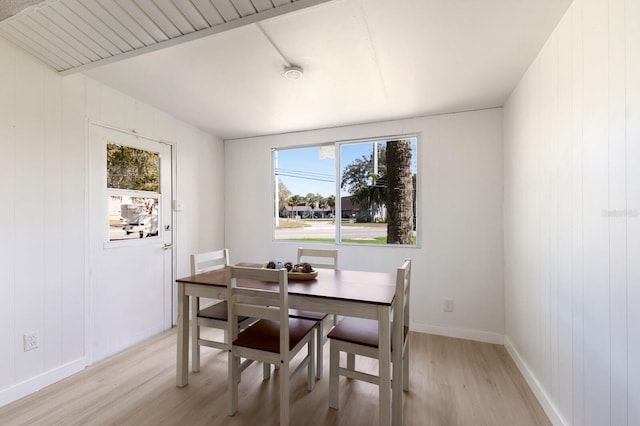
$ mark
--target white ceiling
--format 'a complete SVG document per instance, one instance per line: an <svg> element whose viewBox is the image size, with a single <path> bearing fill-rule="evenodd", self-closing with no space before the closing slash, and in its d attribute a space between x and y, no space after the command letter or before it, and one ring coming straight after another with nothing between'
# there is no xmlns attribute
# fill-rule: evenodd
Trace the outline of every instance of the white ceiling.
<svg viewBox="0 0 640 426"><path fill-rule="evenodd" d="M0 35L14 42L59 72L65 73L82 71L103 64L135 56L268 19L318 4L330 0L5 0L0 5Z"/></svg>
<svg viewBox="0 0 640 426"><path fill-rule="evenodd" d="M89 76L225 139L328 127L502 106L572 0L334 0L316 6L266 20L84 71ZM305 72L302 80L290 81L281 77L286 61L303 67Z"/></svg>

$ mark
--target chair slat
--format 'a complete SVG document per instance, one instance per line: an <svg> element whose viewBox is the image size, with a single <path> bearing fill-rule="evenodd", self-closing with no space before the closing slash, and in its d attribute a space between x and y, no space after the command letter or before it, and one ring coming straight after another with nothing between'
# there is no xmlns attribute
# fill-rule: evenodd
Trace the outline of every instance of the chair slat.
<svg viewBox="0 0 640 426"><path fill-rule="evenodd" d="M338 269L338 249L314 249L298 247L298 263L306 262L311 264L313 268L330 269Z"/></svg>
<svg viewBox="0 0 640 426"><path fill-rule="evenodd" d="M280 309L272 307L266 306L262 306L251 304L242 304L238 303L236 306L236 314L239 316L246 316L256 318L267 319L276 321L280 321Z"/></svg>

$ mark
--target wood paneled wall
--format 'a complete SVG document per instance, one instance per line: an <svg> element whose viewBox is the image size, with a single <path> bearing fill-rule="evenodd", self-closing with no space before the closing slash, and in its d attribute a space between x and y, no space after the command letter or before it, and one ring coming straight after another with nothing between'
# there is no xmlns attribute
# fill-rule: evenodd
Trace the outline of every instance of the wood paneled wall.
<svg viewBox="0 0 640 426"><path fill-rule="evenodd" d="M41 375L47 371L53 380L81 368L84 351L85 229L85 158L84 127L85 113L84 96L75 92L79 87L70 81L65 81L34 59L0 39L0 201L0 305L0 405L28 390L19 384L32 380L35 388L42 384ZM23 334L38 332L39 349L23 352Z"/></svg>
<svg viewBox="0 0 640 426"><path fill-rule="evenodd" d="M636 0L576 0L572 5L506 104L504 117L505 175L505 265L506 343L554 422L574 425L640 424L640 307L640 104L640 3Z"/></svg>
<svg viewBox="0 0 640 426"><path fill-rule="evenodd" d="M411 328L416 331L503 344L504 329L502 226L502 108L483 110L434 116L234 140L225 142L226 220L226 233L228 248L242 259L261 261L265 259L293 259L298 243L272 240L272 220L269 215L255 212L270 212L273 202L271 172L272 148L312 145L344 140L361 140L389 135L418 134L418 212L417 223L421 240L417 248L342 244L338 246L341 267L362 270L390 271L399 266L405 257L414 260L413 274ZM443 312L444 298L454 298L454 312Z"/></svg>
<svg viewBox="0 0 640 426"><path fill-rule="evenodd" d="M87 184L88 174L87 151L87 121L94 120L125 129L135 129L139 134L173 142L177 152L177 196L184 208L176 214L176 275L189 275L189 253L222 247L224 243L224 207L222 202L224 187L224 158L222 141L145 104L81 75L63 77L5 40L0 39L0 200L0 406L78 371L86 365L85 353L87 302L91 274L87 270ZM23 334L37 331L39 338L39 348L27 352L23 351Z"/></svg>

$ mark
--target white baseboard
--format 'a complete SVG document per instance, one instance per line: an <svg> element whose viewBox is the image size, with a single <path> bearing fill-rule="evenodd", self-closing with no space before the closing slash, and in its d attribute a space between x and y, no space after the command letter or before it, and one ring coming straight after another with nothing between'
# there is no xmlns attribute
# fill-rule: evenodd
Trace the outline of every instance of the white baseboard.
<svg viewBox="0 0 640 426"><path fill-rule="evenodd" d="M513 360L529 386L540 403L553 425L560 426L567 426L568 424L560 414L552 400L542 387L540 383L509 339L509 338L505 336L504 341L504 345L507 351Z"/></svg>
<svg viewBox="0 0 640 426"><path fill-rule="evenodd" d="M60 366L5 389L0 390L0 407L4 406L8 404L24 397L74 374L84 369L86 365L86 358L80 358Z"/></svg>
<svg viewBox="0 0 640 426"><path fill-rule="evenodd" d="M429 334L439 335L449 337L471 340L488 343L504 345L504 336L498 333L478 330L428 324L411 322L410 329L413 331Z"/></svg>

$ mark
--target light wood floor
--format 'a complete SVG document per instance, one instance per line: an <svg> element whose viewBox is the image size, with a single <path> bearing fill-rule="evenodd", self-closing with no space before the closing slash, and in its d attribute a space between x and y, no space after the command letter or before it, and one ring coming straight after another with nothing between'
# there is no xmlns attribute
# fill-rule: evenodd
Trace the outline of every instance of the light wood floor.
<svg viewBox="0 0 640 426"><path fill-rule="evenodd" d="M263 382L261 365L252 365L244 373L240 384L239 411L234 417L227 417L226 353L203 347L201 372L189 375L189 386L180 388L175 387L175 330L160 335L49 387L0 409L0 425L278 425L278 374ZM410 391L404 397L404 417L406 425L550 425L542 409L505 350L502 346L416 333L411 333ZM371 384L340 378L340 410L328 409L328 343L325 347L325 374L311 393L306 390L306 374L298 374L292 381L291 403L292 425L378 425L377 387ZM357 365L375 371L378 365L372 361L358 358Z"/></svg>

